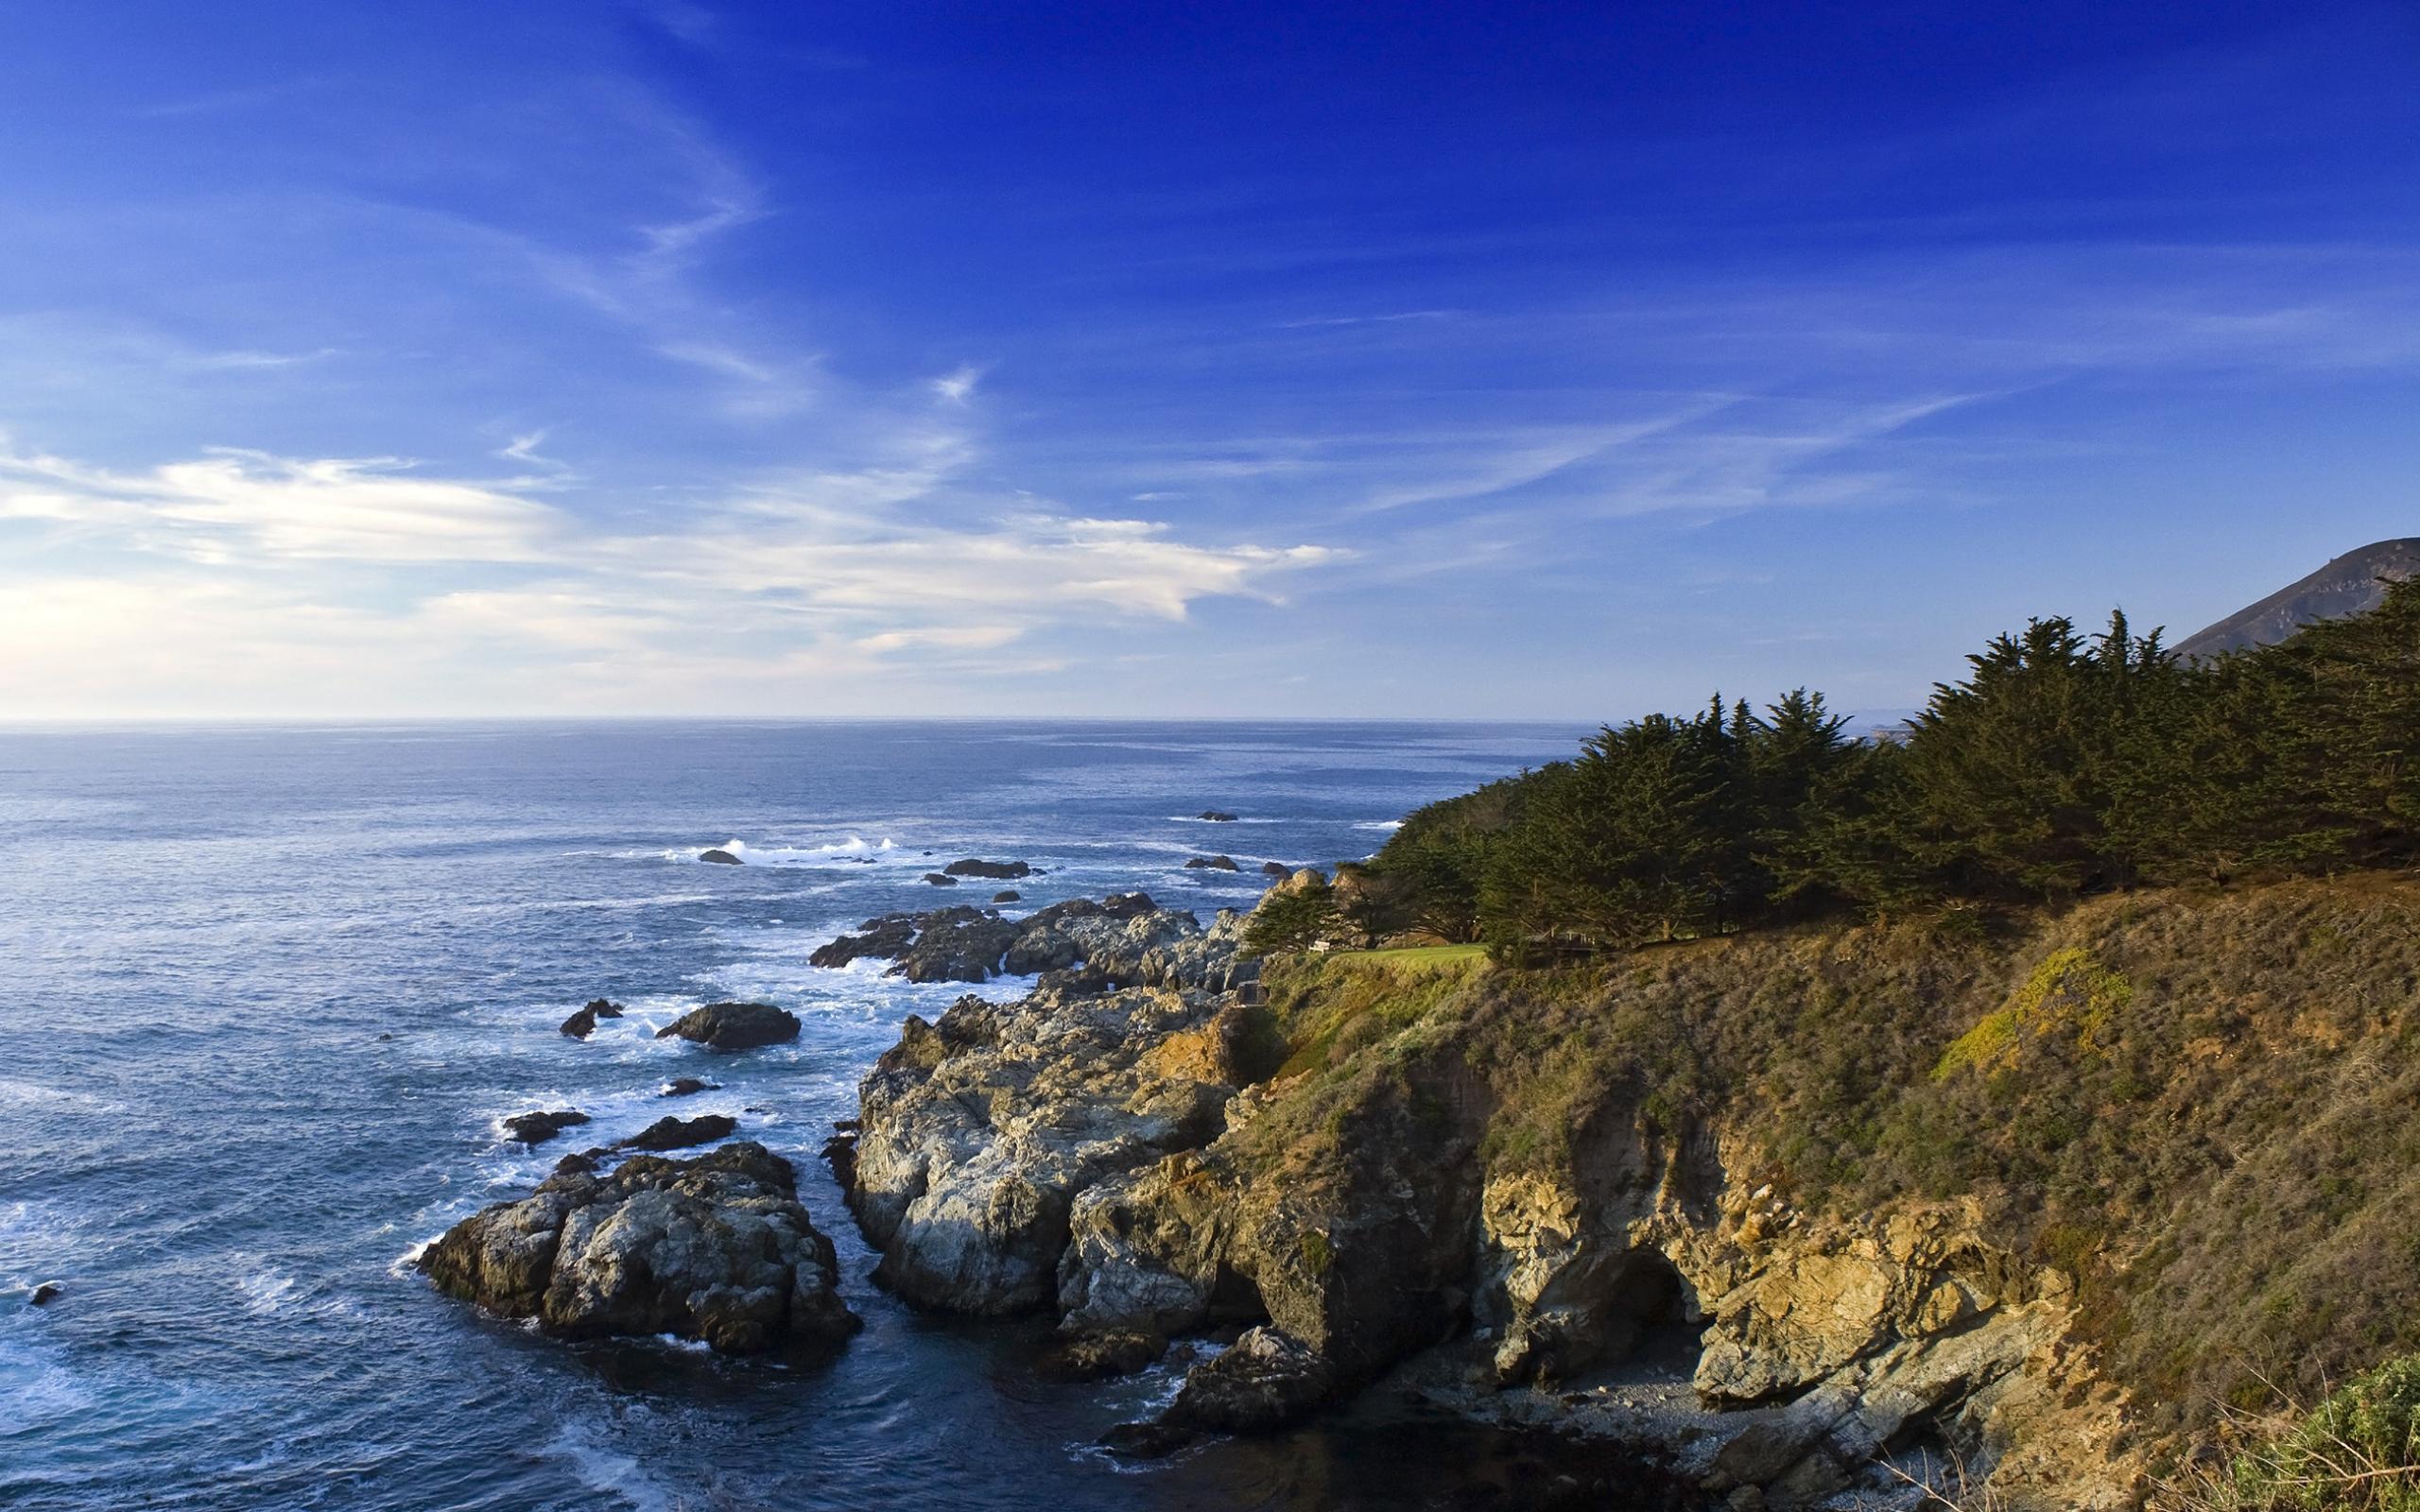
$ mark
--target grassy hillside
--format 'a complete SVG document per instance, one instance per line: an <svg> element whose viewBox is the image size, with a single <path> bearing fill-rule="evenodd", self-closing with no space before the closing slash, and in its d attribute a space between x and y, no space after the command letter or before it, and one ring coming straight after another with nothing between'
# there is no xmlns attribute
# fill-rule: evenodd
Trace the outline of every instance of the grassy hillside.
<svg viewBox="0 0 2420 1512"><path fill-rule="evenodd" d="M2151 1430L2203 1429L2289 1393L2306 1401L2420 1342L2420 882L2374 875L2223 891L2112 895L2055 913L1955 910L1893 924L1808 926L1662 946L1548 971L1491 968L1474 952L1380 952L1272 958L1270 1005L1285 1048L1280 1091L1249 1140L1295 1164L1383 1122L1356 1115L1391 1099L1432 1120L1461 1119L1491 1169L1568 1163L1573 1133L1616 1098L1674 1132L1713 1124L1762 1152L1754 1178L1777 1182L1800 1207L1858 1212L1904 1196L1978 1195L2010 1247L2071 1273L2106 1370L2135 1391Z"/></svg>

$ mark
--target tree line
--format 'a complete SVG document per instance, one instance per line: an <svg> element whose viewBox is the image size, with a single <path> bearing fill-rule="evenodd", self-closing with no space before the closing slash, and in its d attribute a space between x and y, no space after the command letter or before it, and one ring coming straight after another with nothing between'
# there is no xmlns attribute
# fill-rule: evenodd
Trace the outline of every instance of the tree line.
<svg viewBox="0 0 2420 1512"><path fill-rule="evenodd" d="M2310 626L2276 645L2187 662L2115 614L2098 635L2053 617L1994 639L1901 731L1856 740L1819 693L1796 690L1758 709L1716 697L1692 714L1657 714L1600 730L1574 756L1415 811L1368 867L1345 873L1337 890L1288 903L1263 926L1264 947L1284 949L1334 930L1485 942L1501 954L1616 949L1849 911L1876 915L1959 902L2054 902L2107 889L2411 865L2420 858L2420 579L2393 585L2371 612Z"/></svg>

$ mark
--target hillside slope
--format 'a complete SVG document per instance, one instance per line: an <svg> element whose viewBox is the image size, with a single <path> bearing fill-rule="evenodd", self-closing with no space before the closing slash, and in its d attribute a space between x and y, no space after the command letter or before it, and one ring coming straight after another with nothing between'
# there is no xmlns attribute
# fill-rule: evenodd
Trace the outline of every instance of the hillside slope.
<svg viewBox="0 0 2420 1512"><path fill-rule="evenodd" d="M2382 541L2340 556L2313 573L2180 642L2174 649L2187 659L2202 659L2286 640L2306 624L2363 612L2377 606L2383 596L2382 579L2399 581L2420 574L2420 537Z"/></svg>

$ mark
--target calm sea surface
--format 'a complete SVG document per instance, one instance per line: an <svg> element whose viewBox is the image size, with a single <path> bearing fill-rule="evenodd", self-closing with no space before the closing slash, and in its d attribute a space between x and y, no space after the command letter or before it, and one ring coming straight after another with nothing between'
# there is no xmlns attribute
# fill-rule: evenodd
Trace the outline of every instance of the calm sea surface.
<svg viewBox="0 0 2420 1512"><path fill-rule="evenodd" d="M879 911L988 896L994 884L939 892L920 875L959 856L1026 859L1050 874L1018 885L1027 904L1136 887L1200 912L1253 902L1262 862L1321 863L1370 853L1407 809L1571 749L1576 729L1478 726L801 723L367 726L0 732L0 1506L11 1508L658 1509L965 1506L1080 1509L1519 1504L1526 1451L1450 1427L1355 1418L1269 1442L1213 1444L1164 1466L1120 1467L1086 1446L1172 1387L1165 1373L1100 1386L1044 1383L1028 1367L1035 1329L925 1318L889 1297L817 1152L905 1013L936 1013L961 990L808 967L811 947ZM846 1295L869 1326L834 1363L806 1369L730 1361L657 1341L566 1348L435 1295L405 1263L411 1250L482 1204L526 1193L562 1149L630 1134L666 1109L723 1112L798 1164L806 1205L841 1249ZM797 1044L725 1058L651 1034L688 1006L723 997L771 1000L806 1020ZM500 1115L568 1105L598 1121L535 1155L499 1140ZM634 1009L582 1044L555 1032L568 1011L601 994ZM665 1105L658 1085L681 1073L709 1074L723 1090ZM749 866L699 865L700 848L743 841ZM1184 869L1201 851L1231 853L1243 876ZM24 1304L39 1281L64 1287L49 1308ZM1215 806L1243 818L1214 826L1185 817Z"/></svg>

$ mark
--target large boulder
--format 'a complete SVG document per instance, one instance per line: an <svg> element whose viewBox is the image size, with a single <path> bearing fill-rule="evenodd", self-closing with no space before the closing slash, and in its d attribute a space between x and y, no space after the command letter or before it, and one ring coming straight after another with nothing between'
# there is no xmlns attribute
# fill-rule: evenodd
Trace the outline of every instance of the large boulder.
<svg viewBox="0 0 2420 1512"><path fill-rule="evenodd" d="M836 1342L859 1325L838 1295L835 1250L798 1202L790 1166L757 1143L744 1142L687 1161L638 1156L606 1175L574 1170L550 1177L527 1198L493 1206L460 1222L424 1252L418 1265L441 1289L507 1317L534 1319L549 1334L568 1338L664 1334L700 1339L725 1353L754 1353L788 1345Z"/></svg>
<svg viewBox="0 0 2420 1512"><path fill-rule="evenodd" d="M696 1009L658 1032L656 1039L679 1038L700 1043L718 1051L736 1051L796 1040L801 1030L801 1022L789 1012L769 1005L749 1003L716 1003Z"/></svg>
<svg viewBox="0 0 2420 1512"><path fill-rule="evenodd" d="M741 858L728 850L714 847L701 852L699 858L701 863L723 865L743 865Z"/></svg>

